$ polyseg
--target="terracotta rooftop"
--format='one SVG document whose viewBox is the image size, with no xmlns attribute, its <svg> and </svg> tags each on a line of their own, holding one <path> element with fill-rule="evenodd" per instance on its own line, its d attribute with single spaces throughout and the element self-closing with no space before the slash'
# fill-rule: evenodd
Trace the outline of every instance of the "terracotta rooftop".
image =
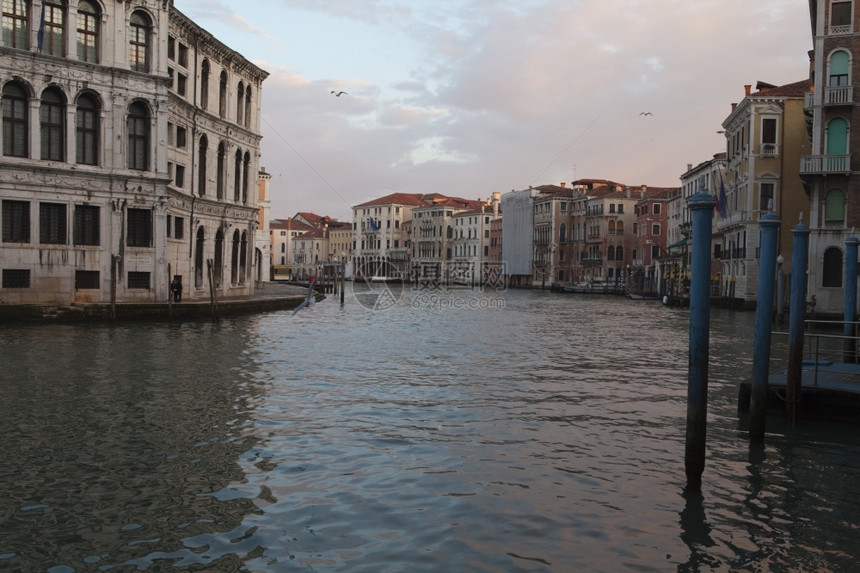
<svg viewBox="0 0 860 573">
<path fill-rule="evenodd" d="M 269 229 L 285 230 L 306 231 L 313 229 L 314 227 L 310 226 L 303 222 L 295 219 L 277 219 L 269 222 Z"/>
<path fill-rule="evenodd" d="M 426 196 L 421 194 L 398 193 L 395 193 L 382 197 L 354 206 L 354 208 L 387 205 L 424 206 L 426 205 L 425 201 L 421 199 Z"/>
<path fill-rule="evenodd" d="M 804 80 L 780 86 L 776 86 L 762 82 L 758 82 L 756 86 L 757 91 L 751 94 L 751 98 L 757 96 L 764 97 L 804 97 L 804 94 L 810 90 L 812 83 L 808 78 Z"/>
</svg>

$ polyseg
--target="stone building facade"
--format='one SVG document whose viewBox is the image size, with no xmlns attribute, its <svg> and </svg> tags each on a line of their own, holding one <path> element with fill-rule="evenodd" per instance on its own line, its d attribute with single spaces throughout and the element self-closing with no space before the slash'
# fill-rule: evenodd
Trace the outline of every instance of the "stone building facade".
<svg viewBox="0 0 860 573">
<path fill-rule="evenodd" d="M 219 289 L 227 294 L 253 293 L 252 266 L 257 195 L 242 185 L 256 175 L 260 138 L 258 128 L 260 87 L 267 74 L 224 46 L 166 2 L 150 0 L 46 2 L 22 0 L 3 4 L 0 84 L 3 121 L 0 190 L 2 201 L 0 264 L 0 303 L 66 305 L 78 302 L 150 302 L 167 300 L 172 277 L 181 275 L 184 288 L 183 298 L 208 297 L 208 284 L 202 278 L 205 261 L 215 262 L 214 277 L 219 278 L 217 265 L 236 271 L 229 282 L 221 271 Z M 251 86 L 250 95 L 243 89 L 241 117 L 209 111 L 200 102 L 208 92 L 211 103 L 220 95 L 217 81 L 205 91 L 204 60 L 212 73 L 227 75 L 224 100 L 238 106 L 237 86 Z M 241 172 L 237 176 L 226 158 L 240 155 Z"/>
</svg>

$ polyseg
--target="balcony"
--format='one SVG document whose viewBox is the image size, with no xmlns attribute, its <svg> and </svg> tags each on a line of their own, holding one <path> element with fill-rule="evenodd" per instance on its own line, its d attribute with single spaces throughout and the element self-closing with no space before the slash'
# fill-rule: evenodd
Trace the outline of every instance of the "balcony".
<svg viewBox="0 0 860 573">
<path fill-rule="evenodd" d="M 811 156 L 802 156 L 801 160 L 800 175 L 806 175 L 850 174 L 851 170 L 850 159 L 850 155 L 813 155 Z"/>
<path fill-rule="evenodd" d="M 718 220 L 716 225 L 718 231 L 723 231 L 730 228 L 745 225 L 752 221 L 752 218 L 749 212 L 743 211 L 735 211 L 728 214 L 726 218 L 722 218 Z"/>
<path fill-rule="evenodd" d="M 832 87 L 826 87 L 824 94 L 824 105 L 849 105 L 853 104 L 853 86 L 836 86 Z"/>
<path fill-rule="evenodd" d="M 779 148 L 778 144 L 774 143 L 762 143 L 760 150 L 760 157 L 769 157 L 773 158 L 778 157 Z"/>
<path fill-rule="evenodd" d="M 850 24 L 831 25 L 829 28 L 829 35 L 838 35 L 853 34 L 853 25 L 849 23 Z"/>
</svg>

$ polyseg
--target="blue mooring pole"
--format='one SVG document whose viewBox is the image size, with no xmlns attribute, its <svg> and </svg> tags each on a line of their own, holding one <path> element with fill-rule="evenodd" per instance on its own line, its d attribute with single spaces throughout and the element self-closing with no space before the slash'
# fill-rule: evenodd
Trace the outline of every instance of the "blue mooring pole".
<svg viewBox="0 0 860 573">
<path fill-rule="evenodd" d="M 786 385 L 786 401 L 787 411 L 792 424 L 795 422 L 797 405 L 801 392 L 803 352 L 806 289 L 807 283 L 808 244 L 810 231 L 808 226 L 803 224 L 801 215 L 801 222 L 792 228 L 793 243 L 792 250 L 792 275 L 790 291 L 789 344 L 789 356 Z"/>
<path fill-rule="evenodd" d="M 860 241 L 857 237 L 853 236 L 846 240 L 845 286 L 844 295 L 844 343 L 843 362 L 850 363 L 857 363 L 856 342 L 854 338 L 856 334 L 855 323 L 857 314 L 858 248 Z"/>
<path fill-rule="evenodd" d="M 765 433 L 771 336 L 771 328 L 774 311 L 772 301 L 773 301 L 779 227 L 780 221 L 777 215 L 769 213 L 760 217 L 761 239 L 760 257 L 758 271 L 758 286 L 756 302 L 756 317 L 753 353 L 753 370 L 749 414 L 749 434 L 751 442 L 763 442 Z"/>
<path fill-rule="evenodd" d="M 708 381 L 710 305 L 711 252 L 712 220 L 715 202 L 712 196 L 707 194 L 696 194 L 689 199 L 688 206 L 692 213 L 692 245 L 690 291 L 690 321 L 687 416 L 685 456 L 685 466 L 688 490 L 700 490 L 705 461 Z"/>
</svg>

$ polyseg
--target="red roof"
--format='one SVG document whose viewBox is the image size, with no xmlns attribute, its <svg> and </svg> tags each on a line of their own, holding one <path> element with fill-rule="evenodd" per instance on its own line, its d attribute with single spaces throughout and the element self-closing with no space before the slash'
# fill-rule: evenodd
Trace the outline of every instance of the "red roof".
<svg viewBox="0 0 860 573">
<path fill-rule="evenodd" d="M 794 97 L 799 98 L 804 97 L 804 94 L 810 91 L 812 84 L 811 80 L 807 79 L 781 86 L 773 86 L 760 81 L 756 87 L 757 91 L 751 94 L 751 97 Z"/>
<path fill-rule="evenodd" d="M 394 193 L 383 197 L 366 202 L 356 206 L 354 208 L 387 205 L 424 206 L 427 204 L 422 200 L 423 194 Z"/>
</svg>

